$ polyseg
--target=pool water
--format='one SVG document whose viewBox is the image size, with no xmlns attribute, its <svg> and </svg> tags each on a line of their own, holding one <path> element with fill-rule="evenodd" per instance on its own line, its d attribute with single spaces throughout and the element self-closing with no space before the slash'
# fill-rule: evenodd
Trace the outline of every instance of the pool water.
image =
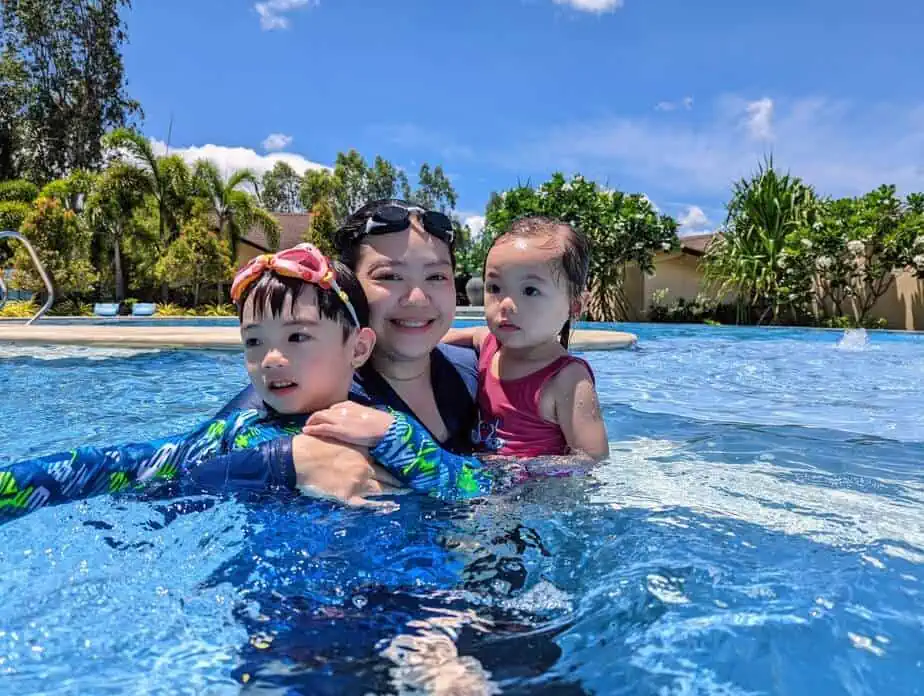
<svg viewBox="0 0 924 696">
<path fill-rule="evenodd" d="M 341 694 L 389 693 L 542 694 L 924 694 L 924 337 L 900 334 L 638 325 L 638 349 L 585 354 L 594 368 L 611 441 L 611 457 L 591 477 L 540 481 L 478 504 L 445 505 L 416 497 L 401 497 L 397 510 L 373 513 L 306 499 L 259 501 L 205 496 L 172 500 L 122 497 L 47 509 L 0 527 L 0 692 L 13 694 L 232 693 Z M 238 355 L 206 352 L 148 352 L 0 346 L 0 464 L 82 443 L 111 443 L 186 430 L 216 410 L 247 381 Z"/>
</svg>

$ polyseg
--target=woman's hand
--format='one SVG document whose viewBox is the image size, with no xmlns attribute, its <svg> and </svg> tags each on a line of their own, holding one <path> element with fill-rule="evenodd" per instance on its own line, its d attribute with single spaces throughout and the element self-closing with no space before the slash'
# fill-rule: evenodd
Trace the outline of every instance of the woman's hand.
<svg viewBox="0 0 924 696">
<path fill-rule="evenodd" d="M 363 448 L 302 434 L 293 438 L 293 458 L 296 474 L 296 487 L 305 494 L 332 497 L 356 506 L 374 504 L 366 500 L 366 496 L 390 495 L 402 492 L 402 483 L 378 465 L 373 463 Z"/>
<path fill-rule="evenodd" d="M 338 441 L 362 447 L 373 448 L 382 440 L 394 419 L 389 413 L 347 401 L 315 413 L 310 416 L 303 430 L 304 434 Z"/>
</svg>

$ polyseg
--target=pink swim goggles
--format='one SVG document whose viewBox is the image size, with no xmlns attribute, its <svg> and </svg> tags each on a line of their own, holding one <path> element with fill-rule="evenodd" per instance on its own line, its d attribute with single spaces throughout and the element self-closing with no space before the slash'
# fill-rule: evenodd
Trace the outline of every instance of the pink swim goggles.
<svg viewBox="0 0 924 696">
<path fill-rule="evenodd" d="M 246 289 L 259 279 L 265 271 L 272 271 L 281 276 L 296 278 L 324 289 L 332 289 L 346 306 L 355 325 L 360 326 L 356 312 L 346 293 L 337 284 L 334 272 L 329 261 L 317 247 L 308 243 L 302 243 L 274 254 L 264 254 L 250 260 L 235 276 L 231 289 L 231 297 L 235 304 L 239 301 Z"/>
</svg>

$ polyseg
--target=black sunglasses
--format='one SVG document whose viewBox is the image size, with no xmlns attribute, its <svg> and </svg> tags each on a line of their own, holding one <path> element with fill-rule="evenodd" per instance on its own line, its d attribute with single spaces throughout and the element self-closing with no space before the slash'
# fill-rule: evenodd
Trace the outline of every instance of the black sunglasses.
<svg viewBox="0 0 924 696">
<path fill-rule="evenodd" d="M 454 238 L 454 232 L 451 219 L 445 214 L 415 206 L 405 206 L 397 204 L 387 204 L 377 209 L 366 221 L 365 226 L 357 229 L 353 239 L 355 241 L 367 235 L 375 235 L 402 231 L 410 227 L 410 217 L 412 213 L 418 215 L 425 230 L 431 235 L 443 241 L 448 245 L 452 245 Z"/>
</svg>

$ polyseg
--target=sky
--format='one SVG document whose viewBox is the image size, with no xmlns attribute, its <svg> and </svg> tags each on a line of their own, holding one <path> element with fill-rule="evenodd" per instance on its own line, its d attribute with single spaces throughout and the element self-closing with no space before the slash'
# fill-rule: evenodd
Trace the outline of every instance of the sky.
<svg viewBox="0 0 924 696">
<path fill-rule="evenodd" d="M 338 152 L 357 148 L 369 161 L 378 153 L 414 174 L 423 162 L 442 165 L 459 193 L 458 214 L 478 229 L 489 194 L 524 183 L 539 184 L 553 172 L 580 173 L 610 188 L 647 195 L 661 211 L 677 218 L 683 235 L 713 230 L 721 224 L 733 181 L 754 171 L 765 155 L 827 196 L 857 195 L 889 182 L 905 193 L 924 190 L 924 6 L 923 0 L 710 0 L 383 0 L 373 5 L 369 0 L 136 0 L 125 16 L 129 40 L 124 52 L 129 94 L 143 104 L 142 133 L 188 158 L 210 157 L 226 171 L 246 166 L 265 171 L 281 158 L 299 170 L 332 164 Z"/>
</svg>

